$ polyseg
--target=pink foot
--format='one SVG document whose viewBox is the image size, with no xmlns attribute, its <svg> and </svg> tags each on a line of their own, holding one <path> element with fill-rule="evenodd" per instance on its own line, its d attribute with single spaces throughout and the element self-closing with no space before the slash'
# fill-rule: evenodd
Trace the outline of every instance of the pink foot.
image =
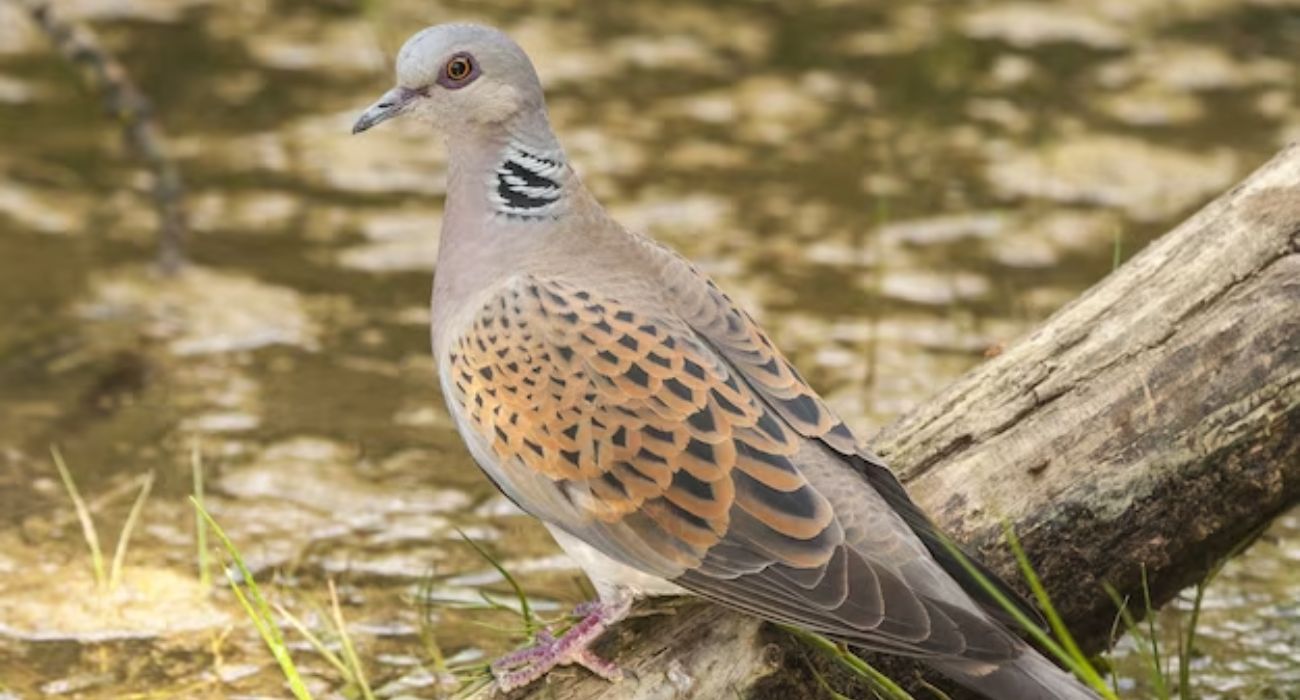
<svg viewBox="0 0 1300 700">
<path fill-rule="evenodd" d="M 490 664 L 497 688 L 505 692 L 525 686 L 541 678 L 557 666 L 578 664 L 610 682 L 623 679 L 622 670 L 614 663 L 600 658 L 587 647 L 610 626 L 627 615 L 631 600 L 585 603 L 574 611 L 583 618 L 557 639 L 548 629 L 539 632 L 533 645 L 506 655 Z"/>
</svg>

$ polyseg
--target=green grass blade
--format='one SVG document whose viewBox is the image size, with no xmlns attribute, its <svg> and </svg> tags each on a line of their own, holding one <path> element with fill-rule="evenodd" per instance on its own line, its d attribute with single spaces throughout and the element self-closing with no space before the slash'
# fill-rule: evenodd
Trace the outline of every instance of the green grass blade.
<svg viewBox="0 0 1300 700">
<path fill-rule="evenodd" d="M 195 502 L 195 506 L 204 519 L 207 525 L 217 537 L 232 559 L 241 576 L 244 585 L 253 596 L 252 601 L 256 604 L 259 617 L 264 620 L 270 620 L 274 619 L 270 605 L 263 596 L 253 574 L 247 567 L 239 551 L 223 529 L 207 511 L 202 508 Z"/>
<path fill-rule="evenodd" d="M 226 575 L 232 590 L 256 627 L 264 642 L 276 660 L 294 696 L 299 700 L 311 700 L 312 696 L 305 685 L 276 623 L 270 606 L 236 547 L 215 519 L 192 498 L 195 507 L 231 557 L 240 574 L 242 584 L 227 568 Z"/>
<path fill-rule="evenodd" d="M 1185 639 L 1180 645 L 1179 694 L 1181 700 L 1191 700 L 1190 665 L 1196 639 L 1196 633 L 1202 609 L 1205 591 L 1223 568 L 1223 561 L 1208 572 L 1206 576 L 1196 584 L 1196 590 Z M 1228 554 L 1224 561 L 1233 557 L 1251 540 L 1245 540 Z"/>
<path fill-rule="evenodd" d="M 273 619 L 260 617 L 261 593 L 254 588 L 250 588 L 249 594 L 245 594 L 243 588 L 232 572 L 226 570 L 226 576 L 232 591 L 249 617 L 280 668 L 296 700 L 312 700 L 312 696 L 305 685 Z M 256 605 L 248 595 L 259 601 Z"/>
<path fill-rule="evenodd" d="M 333 619 L 350 672 L 349 677 L 360 689 L 364 700 L 375 700 L 375 697 L 369 685 L 359 658 L 346 627 L 335 585 L 331 578 L 328 583 Z"/>
<path fill-rule="evenodd" d="M 471 679 L 459 690 L 453 696 L 453 700 L 464 700 L 478 695 L 480 691 L 484 690 L 493 683 L 492 677 L 488 674 L 487 676 Z"/>
<path fill-rule="evenodd" d="M 824 695 L 834 700 L 853 700 L 833 688 L 818 669 L 810 666 L 810 670 L 814 678 Z M 878 693 L 875 697 L 879 698 Z"/>
<path fill-rule="evenodd" d="M 810 646 L 827 654 L 839 661 L 855 674 L 866 681 L 891 700 L 916 700 L 913 696 L 887 676 L 857 656 L 848 652 L 821 635 L 787 625 L 781 624 L 781 628 Z"/>
<path fill-rule="evenodd" d="M 433 609 L 432 598 L 434 581 L 432 571 L 430 574 L 421 579 L 417 593 L 419 612 L 419 637 L 427 655 L 431 661 L 435 674 L 440 678 L 444 678 L 450 675 L 445 654 L 437 638 L 433 616 Z"/>
<path fill-rule="evenodd" d="M 539 628 L 534 612 L 522 587 L 517 581 L 505 568 L 502 564 L 498 561 L 480 545 L 458 529 L 458 534 L 483 558 L 500 573 L 512 589 L 520 605 L 519 613 L 522 618 L 527 636 L 532 637 Z M 488 600 L 491 605 L 493 601 Z"/>
<path fill-rule="evenodd" d="M 945 536 L 942 540 L 945 547 L 982 589 L 1037 642 L 1066 667 L 1079 679 L 1108 700 L 1117 700 L 1110 688 L 1086 659 L 1081 663 L 1070 654 L 1054 639 L 1043 630 L 1035 621 L 1030 618 L 977 568 L 960 548 Z"/>
<path fill-rule="evenodd" d="M 1192 645 L 1196 643 L 1196 625 L 1200 622 L 1201 614 L 1201 604 L 1205 599 L 1205 593 L 1206 579 L 1196 583 L 1196 597 L 1192 601 L 1192 613 L 1187 622 L 1187 635 L 1178 640 L 1178 696 L 1180 700 L 1192 700 Z"/>
<path fill-rule="evenodd" d="M 1119 627 L 1122 621 L 1122 615 L 1121 611 L 1127 607 L 1127 599 L 1121 602 L 1117 602 L 1117 612 L 1112 621 L 1108 640 L 1108 647 L 1113 647 L 1119 637 Z M 1119 677 L 1117 672 L 1112 668 L 1110 675 L 1110 683 L 1113 693 L 1118 696 L 1119 692 Z M 1113 601 L 1116 599 L 1116 595 L 1111 589 L 1107 591 Z"/>
<path fill-rule="evenodd" d="M 940 689 L 922 678 L 917 679 L 918 684 L 929 692 L 938 700 L 951 700 L 950 696 Z"/>
<path fill-rule="evenodd" d="M 1151 647 L 1152 669 L 1152 679 L 1156 696 L 1160 700 L 1171 700 L 1167 684 L 1167 672 L 1162 663 L 1162 658 L 1156 626 L 1155 613 L 1152 604 L 1146 567 L 1142 565 L 1140 569 L 1142 590 L 1143 594 L 1145 618 L 1148 629 L 1148 641 Z"/>
<path fill-rule="evenodd" d="M 137 524 L 144 505 L 151 491 L 154 481 L 154 472 L 150 471 L 143 479 L 141 489 L 130 510 L 119 535 L 110 569 L 108 590 L 115 591 L 119 585 L 121 580 L 122 570 L 132 534 Z"/>
<path fill-rule="evenodd" d="M 1010 522 L 1004 520 L 1003 527 L 1007 542 L 1014 555 L 1018 565 L 1042 611 L 1047 618 L 1050 628 L 1068 656 L 1072 658 L 1084 674 L 1083 680 L 1093 688 L 1109 687 L 1088 658 L 1082 651 L 1052 602 L 1049 595 L 1033 567 Z"/>
<path fill-rule="evenodd" d="M 347 664 L 337 655 L 330 650 L 327 644 L 309 629 L 303 621 L 279 604 L 273 604 L 274 609 L 284 619 L 311 645 L 313 649 L 343 677 L 348 678 L 350 674 Z"/>
<path fill-rule="evenodd" d="M 78 519 L 82 529 L 83 537 L 90 551 L 93 574 L 97 586 L 102 590 L 106 590 L 108 582 L 102 551 L 92 515 L 81 495 L 58 447 L 51 444 L 50 452 L 66 491 L 72 501 Z"/>
<path fill-rule="evenodd" d="M 1121 597 L 1116 589 L 1109 584 L 1105 584 L 1104 589 L 1116 605 L 1127 632 L 1135 641 L 1135 648 L 1140 660 L 1147 668 L 1154 689 L 1159 686 L 1160 665 L 1159 658 L 1151 656 L 1151 648 L 1145 639 L 1146 635 L 1142 628 L 1129 610 L 1127 600 Z M 1164 696 L 1157 695 L 1157 699 Z"/>
<path fill-rule="evenodd" d="M 205 509 L 205 491 L 202 458 L 201 452 L 197 439 L 192 442 L 191 451 L 191 467 L 193 483 L 193 498 L 198 507 L 195 514 L 195 525 L 198 574 L 201 588 L 206 592 L 211 591 L 212 583 L 208 558 L 207 525 L 201 512 Z"/>
</svg>

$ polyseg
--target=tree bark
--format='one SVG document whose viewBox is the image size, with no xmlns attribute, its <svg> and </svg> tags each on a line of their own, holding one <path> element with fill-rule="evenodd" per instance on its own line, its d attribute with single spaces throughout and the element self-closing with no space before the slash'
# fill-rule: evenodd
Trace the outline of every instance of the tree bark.
<svg viewBox="0 0 1300 700">
<path fill-rule="evenodd" d="M 1123 595 L 1141 595 L 1141 571 L 1146 570 L 1154 603 L 1159 604 L 1204 576 L 1214 564 L 1300 498 L 1300 145 L 1292 144 L 1260 169 L 1160 239 L 1000 355 L 975 369 L 870 441 L 939 524 L 1013 582 L 1021 581 L 1002 537 L 1002 520 L 1011 522 L 1060 612 L 1087 651 L 1104 648 L 1116 611 L 1102 584 L 1109 583 Z M 511 697 L 598 698 L 660 698 L 817 697 L 819 692 L 797 643 L 748 617 L 703 603 L 678 603 L 673 614 L 632 619 L 609 633 L 600 646 L 633 676 L 615 688 L 581 671 L 561 671 Z"/>
</svg>

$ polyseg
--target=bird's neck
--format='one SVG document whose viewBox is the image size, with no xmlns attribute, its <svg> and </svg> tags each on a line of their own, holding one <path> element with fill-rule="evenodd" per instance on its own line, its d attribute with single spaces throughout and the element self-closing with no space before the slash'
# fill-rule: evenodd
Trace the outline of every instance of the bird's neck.
<svg viewBox="0 0 1300 700">
<path fill-rule="evenodd" d="M 538 250 L 544 250 L 562 226 L 559 221 L 574 211 L 588 207 L 581 183 L 573 173 L 543 114 L 535 120 L 454 136 L 448 141 L 449 159 L 447 192 L 434 286 L 434 341 L 436 349 L 443 340 L 440 331 L 457 325 L 447 315 L 507 277 L 526 267 Z"/>
<path fill-rule="evenodd" d="M 577 185 L 564 153 L 542 110 L 534 110 L 528 115 L 522 115 L 505 124 L 492 126 L 461 139 L 453 139 L 449 145 L 450 161 L 448 191 L 448 210 L 465 209 L 477 215 L 520 221 L 555 220 L 567 210 L 572 191 Z"/>
</svg>

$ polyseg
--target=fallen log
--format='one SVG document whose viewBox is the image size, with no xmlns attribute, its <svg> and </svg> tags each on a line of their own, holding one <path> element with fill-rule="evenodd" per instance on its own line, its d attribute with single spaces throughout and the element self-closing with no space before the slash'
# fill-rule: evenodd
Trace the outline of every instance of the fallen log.
<svg viewBox="0 0 1300 700">
<path fill-rule="evenodd" d="M 1011 581 L 1021 581 L 1001 533 L 1004 519 L 1012 524 L 1060 612 L 1087 651 L 1104 647 L 1116 611 L 1102 584 L 1107 582 L 1123 595 L 1140 595 L 1144 567 L 1155 605 L 1198 580 L 1237 545 L 1300 499 L 1300 145 L 1292 144 L 1260 169 L 1150 246 L 1028 335 L 883 431 L 869 443 L 897 470 L 918 502 L 946 529 Z M 704 603 L 679 603 L 671 614 L 634 618 L 607 634 L 602 646 L 632 677 L 615 687 L 582 671 L 561 670 L 511 698 L 795 698 L 820 696 L 799 644 L 750 618 Z"/>
</svg>

